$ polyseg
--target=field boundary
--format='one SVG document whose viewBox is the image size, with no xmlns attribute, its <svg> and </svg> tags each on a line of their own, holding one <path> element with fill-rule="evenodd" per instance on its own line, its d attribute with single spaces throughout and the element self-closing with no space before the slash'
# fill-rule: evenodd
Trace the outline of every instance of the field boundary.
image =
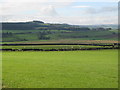
<svg viewBox="0 0 120 90">
<path fill-rule="evenodd" d="M 70 51 L 85 50 L 94 50 L 109 49 L 119 49 L 120 43 L 115 43 L 107 44 L 109 43 L 103 44 L 87 44 L 81 43 L 83 44 L 77 43 L 50 43 L 46 44 L 42 43 L 40 44 L 0 44 L 2 46 L 36 46 L 39 45 L 37 46 L 41 45 L 40 46 L 44 45 L 42 46 L 47 45 L 52 45 L 50 46 L 55 45 L 59 45 L 57 46 L 62 45 L 79 45 L 94 46 L 100 46 L 102 47 L 98 47 L 92 48 L 93 47 L 85 48 L 87 47 L 81 48 L 71 48 L 73 47 L 69 48 L 57 48 L 59 49 L 53 48 L 49 49 L 35 48 L 20 48 L 22 49 L 18 48 L 14 49 L 16 48 L 4 48 L 0 49 L 0 51 Z"/>
<path fill-rule="evenodd" d="M 88 48 L 74 49 L 0 49 L 0 51 L 72 51 L 85 50 L 102 50 L 106 49 L 104 50 L 109 49 L 120 49 L 117 47 L 112 48 L 108 47 L 110 48 Z"/>
<path fill-rule="evenodd" d="M 86 44 L 72 43 L 48 43 L 44 44 L 45 43 L 41 44 L 0 44 L 0 46 L 24 46 L 37 45 L 85 45 L 98 46 L 111 46 L 120 45 L 120 43 L 115 43 L 107 44 L 109 43 L 103 44 Z"/>
</svg>

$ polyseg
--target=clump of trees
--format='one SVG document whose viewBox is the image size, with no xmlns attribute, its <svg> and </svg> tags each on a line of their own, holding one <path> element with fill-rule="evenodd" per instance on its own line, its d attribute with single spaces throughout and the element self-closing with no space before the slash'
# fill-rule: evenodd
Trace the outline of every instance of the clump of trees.
<svg viewBox="0 0 120 90">
<path fill-rule="evenodd" d="M 113 29 L 111 28 L 104 28 L 100 27 L 102 28 L 92 28 L 92 30 L 100 31 L 111 30 Z"/>
<path fill-rule="evenodd" d="M 47 36 L 46 37 L 47 33 L 43 31 L 44 32 L 39 32 L 38 35 L 38 39 L 41 40 L 49 40 L 51 38 Z"/>
<path fill-rule="evenodd" d="M 4 38 L 5 37 L 9 37 L 13 36 L 13 33 L 9 32 L 5 32 L 7 33 L 2 33 L 2 37 Z"/>
</svg>

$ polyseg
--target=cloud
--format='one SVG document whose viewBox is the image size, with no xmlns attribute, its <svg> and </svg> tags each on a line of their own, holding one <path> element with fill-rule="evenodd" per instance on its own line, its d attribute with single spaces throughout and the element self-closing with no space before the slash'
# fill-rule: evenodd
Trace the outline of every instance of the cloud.
<svg viewBox="0 0 120 90">
<path fill-rule="evenodd" d="M 112 7 L 102 7 L 101 12 L 111 12 L 118 11 L 118 7 L 114 6 L 110 6 Z"/>
<path fill-rule="evenodd" d="M 103 7 L 99 9 L 97 8 L 98 9 L 94 8 L 90 8 L 92 7 L 86 9 L 85 13 L 90 14 L 95 14 L 106 13 L 110 13 L 118 11 L 118 7 L 114 6 L 108 6 L 110 7 L 105 6 L 107 7 Z"/>
<path fill-rule="evenodd" d="M 73 6 L 73 8 L 89 8 L 93 6 L 91 6 Z"/>
<path fill-rule="evenodd" d="M 95 14 L 99 12 L 94 8 L 88 8 L 85 12 L 85 13 L 90 14 Z"/>
<path fill-rule="evenodd" d="M 40 15 L 45 16 L 58 16 L 58 14 L 55 9 L 52 5 L 48 5 L 48 6 L 41 8 L 40 12 L 39 13 Z"/>
<path fill-rule="evenodd" d="M 112 6 L 110 7 L 95 8 L 92 6 L 87 6 L 83 5 L 79 6 L 74 6 L 74 8 L 85 8 L 84 11 L 82 11 L 78 12 L 81 14 L 74 13 L 76 14 L 73 13 L 73 16 L 76 15 L 80 17 L 70 17 L 69 13 L 67 17 L 63 15 L 62 17 L 58 14 L 60 10 L 56 8 L 62 8 L 64 12 L 66 12 L 63 7 L 67 7 L 67 6 L 71 5 L 72 2 L 77 0 L 61 0 L 61 3 L 58 2 L 59 0 L 56 2 L 49 2 L 52 0 L 44 0 L 44 3 L 34 0 L 35 1 L 31 0 L 7 0 L 7 2 L 3 2 L 1 6 L 0 4 L 0 9 L 2 9 L 2 13 L 0 13 L 0 14 L 3 18 L 3 21 L 23 21 L 40 20 L 49 23 L 60 23 L 77 24 L 102 24 L 117 23 L 117 17 L 115 16 L 111 16 L 110 14 L 106 14 L 105 13 L 106 17 L 103 17 L 103 13 L 102 16 L 99 16 L 100 13 L 114 12 L 117 11 L 117 7 Z M 87 14 L 89 14 L 91 15 L 95 14 L 96 16 L 91 17 Z M 69 10 L 68 10 L 68 11 L 72 12 Z"/>
<path fill-rule="evenodd" d="M 59 17 L 61 16 L 53 18 L 52 16 L 41 16 L 41 18 L 38 14 L 38 16 L 31 16 L 33 15 L 29 16 L 22 15 L 18 16 L 19 15 L 15 16 L 8 16 L 4 17 L 4 21 L 14 22 L 12 21 L 16 22 L 15 21 L 17 22 L 26 21 L 38 20 L 43 21 L 46 23 L 64 23 L 78 25 L 87 25 L 102 24 L 117 24 L 118 22 L 118 17 L 116 17 L 118 16 L 114 17 L 112 15 L 108 17 L 109 16 L 95 16 L 97 17 L 91 16 L 83 16 L 73 17 L 69 17 L 63 16 L 65 17 Z"/>
<path fill-rule="evenodd" d="M 36 2 L 30 3 L 24 3 L 22 2 L 18 3 L 13 2 L 9 3 L 3 3 L 2 7 L 1 5 L 0 8 L 2 12 L 3 13 L 0 13 L 1 16 L 5 16 L 3 15 L 7 16 L 8 14 L 8 16 L 17 15 L 22 15 L 27 14 L 27 15 L 31 14 L 35 14 L 34 13 L 41 16 L 57 16 L 58 14 L 53 5 L 45 3 L 40 3 Z"/>
<path fill-rule="evenodd" d="M 0 2 L 119 2 L 119 0 L 1 0 Z"/>
<path fill-rule="evenodd" d="M 40 2 L 38 3 L 43 2 L 69 2 L 80 1 L 78 0 L 3 0 L 0 2 L 14 2 L 18 3 L 23 2 Z"/>
</svg>

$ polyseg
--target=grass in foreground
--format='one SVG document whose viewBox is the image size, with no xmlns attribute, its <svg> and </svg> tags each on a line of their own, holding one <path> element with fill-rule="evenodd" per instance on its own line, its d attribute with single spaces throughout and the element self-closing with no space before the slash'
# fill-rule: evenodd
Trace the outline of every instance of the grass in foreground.
<svg viewBox="0 0 120 90">
<path fill-rule="evenodd" d="M 13 88 L 117 88 L 118 84 L 118 58 L 118 54 L 117 50 L 98 50 L 94 51 L 72 51 L 46 52 L 3 52 L 3 81 L 4 87 Z"/>
</svg>

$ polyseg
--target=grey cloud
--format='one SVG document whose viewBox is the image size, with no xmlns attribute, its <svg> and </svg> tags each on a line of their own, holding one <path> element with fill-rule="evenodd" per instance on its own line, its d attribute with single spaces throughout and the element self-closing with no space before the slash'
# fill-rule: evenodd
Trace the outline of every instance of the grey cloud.
<svg viewBox="0 0 120 90">
<path fill-rule="evenodd" d="M 105 12 L 113 12 L 118 10 L 118 8 L 114 6 L 112 7 L 104 7 L 101 9 L 101 13 L 102 11 Z"/>
<path fill-rule="evenodd" d="M 103 7 L 99 9 L 91 8 L 86 9 L 85 13 L 89 14 L 93 14 L 106 13 L 111 12 L 115 12 L 119 9 L 115 6 L 110 6 L 112 7 Z"/>
<path fill-rule="evenodd" d="M 40 10 L 40 14 L 44 15 L 45 16 L 57 16 L 58 14 L 54 7 L 52 5 L 48 5 L 50 6 L 44 7 Z"/>
<path fill-rule="evenodd" d="M 86 9 L 85 13 L 92 14 L 98 13 L 98 11 L 94 8 L 89 8 L 87 9 Z"/>
</svg>

